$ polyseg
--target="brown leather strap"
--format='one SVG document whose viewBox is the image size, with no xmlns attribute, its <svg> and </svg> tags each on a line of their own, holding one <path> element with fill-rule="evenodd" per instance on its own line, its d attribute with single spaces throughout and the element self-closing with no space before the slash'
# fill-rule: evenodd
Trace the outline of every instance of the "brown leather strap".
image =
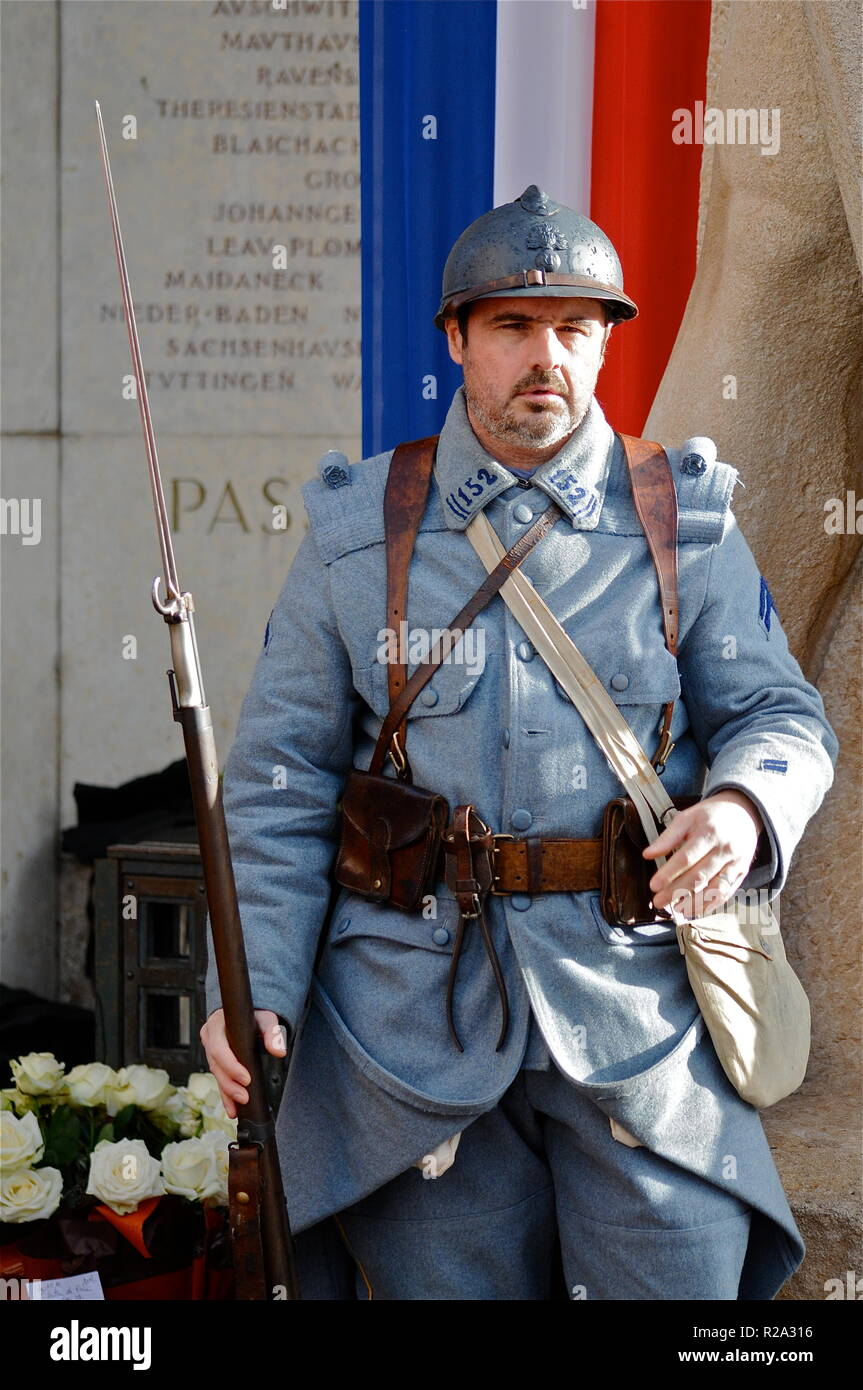
<svg viewBox="0 0 863 1390">
<path fill-rule="evenodd" d="M 407 620 L 407 606 L 409 567 L 418 529 L 426 507 L 438 437 L 437 435 L 397 445 L 388 472 L 384 498 L 384 515 L 387 575 L 387 624 L 397 637 L 397 650 L 401 651 L 399 637 L 401 620 Z M 389 700 L 391 706 L 407 682 L 407 666 L 400 662 L 389 662 L 387 671 Z M 405 753 L 406 735 L 406 722 L 404 716 L 393 736 L 396 747 L 396 757 Z M 409 764 L 405 766 L 410 780 Z"/>
<path fill-rule="evenodd" d="M 528 892 L 532 891 L 532 885 L 539 889 L 543 878 L 543 848 L 541 839 L 537 836 L 533 836 L 526 839 L 527 866 L 526 885 L 524 891 Z"/>
<path fill-rule="evenodd" d="M 659 443 L 617 433 L 624 449 L 631 481 L 634 503 L 652 555 L 658 579 L 666 647 L 672 655 L 677 656 L 679 632 L 679 600 L 677 547 L 678 531 L 678 510 L 677 495 L 667 456 Z M 673 746 L 670 739 L 670 731 L 675 701 L 669 701 L 664 706 L 659 745 L 650 762 L 659 770 L 663 768 Z"/>
<path fill-rule="evenodd" d="M 261 1152 L 259 1145 L 243 1145 L 232 1143 L 229 1147 L 229 1219 L 232 1238 L 232 1254 L 235 1277 L 235 1299 L 266 1301 L 267 1292 L 263 1248 L 260 1225 L 261 1176 L 260 1166 Z"/>
<path fill-rule="evenodd" d="M 552 528 L 563 513 L 553 500 L 538 519 L 503 556 L 472 597 L 451 622 L 430 653 L 428 661 L 419 665 L 392 704 L 383 722 L 368 771 L 380 775 L 394 733 L 416 697 L 432 677 L 463 632 L 498 591 L 509 576 L 522 562 L 533 548 Z"/>
<path fill-rule="evenodd" d="M 445 862 L 446 882 L 453 892 L 459 907 L 459 918 L 447 982 L 446 1001 L 446 1016 L 450 1035 L 460 1051 L 464 1051 L 455 1026 L 453 1008 L 455 982 L 468 922 L 475 919 L 491 966 L 501 1003 L 502 1023 L 495 1051 L 502 1047 L 508 1030 L 509 1006 L 505 980 L 484 911 L 484 903 L 493 883 L 493 868 L 494 834 L 470 804 L 461 804 L 454 809 L 452 828 L 442 836 L 447 855 Z"/>
<path fill-rule="evenodd" d="M 449 316 L 463 303 L 479 296 L 509 288 L 525 288 L 536 285 L 562 285 L 592 289 L 598 288 L 614 294 L 622 303 L 618 306 L 612 303 L 607 306 L 612 313 L 625 304 L 630 312 L 624 317 L 635 317 L 638 311 L 635 303 L 616 286 L 587 277 L 531 268 L 475 286 L 452 296 L 447 302 L 445 313 Z"/>
<path fill-rule="evenodd" d="M 596 890 L 601 886 L 602 839 L 551 839 L 531 837 L 519 840 L 500 838 L 496 841 L 494 860 L 495 879 L 492 893 L 578 892 Z"/>
</svg>

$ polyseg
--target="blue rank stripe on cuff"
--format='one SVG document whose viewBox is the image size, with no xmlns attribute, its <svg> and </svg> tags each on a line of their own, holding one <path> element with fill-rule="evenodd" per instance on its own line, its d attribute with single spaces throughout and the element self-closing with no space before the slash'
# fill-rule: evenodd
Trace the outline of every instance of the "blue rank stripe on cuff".
<svg viewBox="0 0 863 1390">
<path fill-rule="evenodd" d="M 788 764 L 786 759 L 777 759 L 765 758 L 761 760 L 759 765 L 761 770 L 783 773 L 787 772 Z"/>
</svg>

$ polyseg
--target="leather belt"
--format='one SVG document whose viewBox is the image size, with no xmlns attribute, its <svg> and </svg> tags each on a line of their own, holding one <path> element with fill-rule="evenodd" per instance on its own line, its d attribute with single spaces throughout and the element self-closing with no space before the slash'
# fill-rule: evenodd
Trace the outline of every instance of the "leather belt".
<svg viewBox="0 0 863 1390">
<path fill-rule="evenodd" d="M 497 833 L 493 835 L 493 880 L 489 891 L 493 896 L 519 893 L 600 891 L 602 878 L 602 838 L 586 839 L 528 837 L 518 838 L 508 834 Z M 442 845 L 441 877 L 446 877 L 443 867 L 446 862 L 444 856 L 453 852 L 445 839 Z"/>
<path fill-rule="evenodd" d="M 497 833 L 494 837 L 494 877 L 490 893 L 495 894 L 554 892 L 577 892 L 600 889 L 601 884 L 602 862 L 602 839 L 560 839 L 533 837 L 517 838 Z"/>
</svg>

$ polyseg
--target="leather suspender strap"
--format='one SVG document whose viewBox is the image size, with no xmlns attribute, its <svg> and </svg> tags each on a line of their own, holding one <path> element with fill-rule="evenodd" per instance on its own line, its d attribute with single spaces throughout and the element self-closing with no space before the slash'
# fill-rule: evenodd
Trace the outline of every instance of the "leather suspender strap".
<svg viewBox="0 0 863 1390">
<path fill-rule="evenodd" d="M 679 632 L 679 598 L 677 544 L 678 536 L 678 509 L 677 496 L 667 456 L 661 444 L 618 433 L 628 465 L 635 507 L 651 551 L 658 580 L 666 647 L 672 655 L 677 656 Z M 670 732 L 675 701 L 670 701 L 664 706 L 659 745 L 650 761 L 657 771 L 662 771 L 673 747 Z"/>
<path fill-rule="evenodd" d="M 407 604 L 409 565 L 420 523 L 426 507 L 438 437 L 436 435 L 398 445 L 391 461 L 384 496 L 384 516 L 387 575 L 387 620 L 389 628 L 399 636 L 401 620 L 407 620 Z M 387 668 L 389 701 L 391 706 L 407 683 L 407 668 L 403 662 L 389 662 Z M 400 770 L 405 768 L 406 721 L 403 717 L 392 738 L 393 761 Z"/>
<path fill-rule="evenodd" d="M 564 513 L 553 500 L 539 518 L 502 557 L 469 601 L 455 617 L 431 650 L 428 661 L 418 666 L 389 709 L 380 731 L 368 772 L 380 775 L 394 733 L 416 697 L 428 682 L 462 635 L 463 631 L 489 602 L 537 543 L 549 532 Z M 405 769 L 399 771 L 400 778 L 404 773 L 410 780 L 410 769 L 405 758 Z"/>
</svg>

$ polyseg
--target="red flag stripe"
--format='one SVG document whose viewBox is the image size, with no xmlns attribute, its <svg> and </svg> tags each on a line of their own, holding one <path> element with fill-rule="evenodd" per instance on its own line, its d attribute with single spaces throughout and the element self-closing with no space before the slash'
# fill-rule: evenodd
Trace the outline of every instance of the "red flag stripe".
<svg viewBox="0 0 863 1390">
<path fill-rule="evenodd" d="M 676 338 L 694 276 L 702 146 L 672 143 L 673 112 L 705 98 L 711 0 L 597 0 L 595 48 L 590 217 L 610 236 L 622 260 L 626 289 L 639 306 L 639 318 L 614 330 L 596 393 L 613 428 L 640 435 Z"/>
</svg>

